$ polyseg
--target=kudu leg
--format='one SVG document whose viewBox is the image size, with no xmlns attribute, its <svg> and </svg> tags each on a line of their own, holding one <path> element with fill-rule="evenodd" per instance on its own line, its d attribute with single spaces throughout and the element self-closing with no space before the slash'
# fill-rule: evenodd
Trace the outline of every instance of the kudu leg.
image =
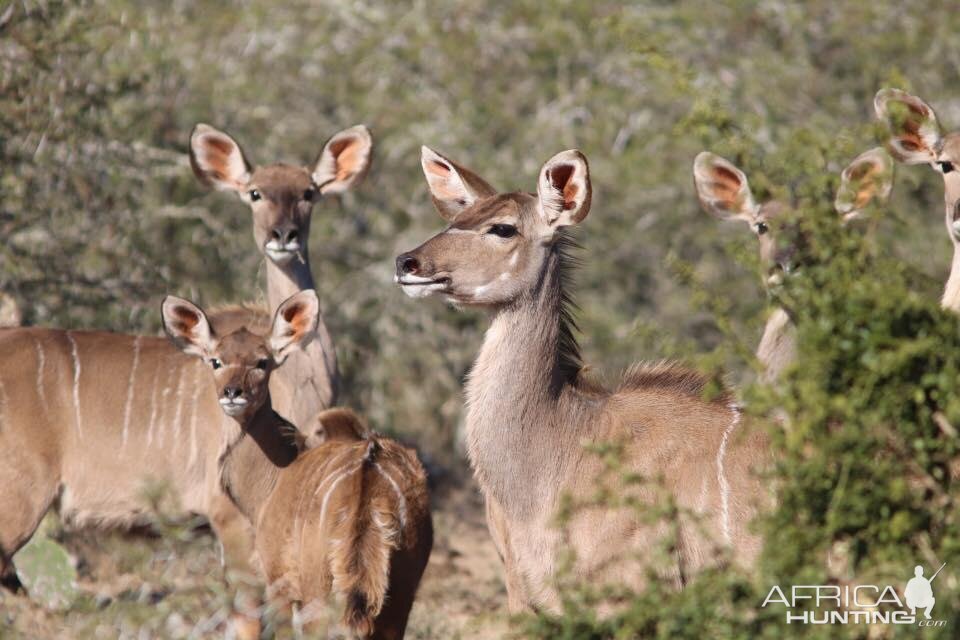
<svg viewBox="0 0 960 640">
<path fill-rule="evenodd" d="M 0 487 L 4 487 L 4 491 L 0 493 L 0 583 L 5 588 L 12 591 L 22 590 L 23 586 L 18 579 L 13 562 L 13 555 L 29 541 L 52 504 L 57 495 L 58 485 L 54 474 L 41 465 L 34 465 L 22 458 L 0 466 Z"/>
<path fill-rule="evenodd" d="M 224 571 L 227 582 L 235 596 L 234 606 L 235 612 L 230 621 L 230 635 L 240 640 L 255 639 L 260 635 L 260 613 L 262 601 L 262 580 L 253 561 L 254 553 L 254 529 L 229 498 L 223 494 L 218 494 L 211 502 L 209 517 L 210 523 L 222 547 Z"/>
</svg>

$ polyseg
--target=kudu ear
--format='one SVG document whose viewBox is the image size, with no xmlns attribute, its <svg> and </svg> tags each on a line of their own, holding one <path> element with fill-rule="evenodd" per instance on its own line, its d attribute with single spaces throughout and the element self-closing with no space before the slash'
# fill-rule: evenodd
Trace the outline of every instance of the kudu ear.
<svg viewBox="0 0 960 640">
<path fill-rule="evenodd" d="M 751 223 L 758 208 L 756 204 L 746 176 L 739 168 L 720 156 L 704 151 L 696 156 L 693 167 L 693 175 L 698 198 L 706 212 L 722 220 L 742 220 Z"/>
<path fill-rule="evenodd" d="M 252 168 L 238 143 L 227 134 L 201 122 L 195 126 L 190 139 L 190 158 L 191 166 L 196 176 L 204 185 L 221 190 L 243 191 L 250 180 Z"/>
<path fill-rule="evenodd" d="M 548 225 L 555 228 L 577 224 L 587 217 L 591 206 L 592 190 L 587 159 L 580 151 L 574 149 L 561 152 L 549 159 L 541 168 L 538 181 L 539 210 L 543 221 Z"/>
<path fill-rule="evenodd" d="M 168 295 L 163 300 L 161 309 L 163 329 L 175 345 L 185 353 L 203 358 L 208 356 L 215 350 L 216 336 L 204 312 L 195 304 L 185 299 Z"/>
<path fill-rule="evenodd" d="M 469 207 L 476 201 L 496 194 L 496 190 L 475 173 L 459 165 L 426 146 L 421 146 L 421 164 L 433 202 L 439 214 L 447 221 L 452 221 L 460 212 Z"/>
<path fill-rule="evenodd" d="M 337 133 L 326 142 L 314 166 L 312 178 L 322 194 L 337 194 L 345 192 L 364 178 L 372 161 L 373 140 L 369 130 L 363 125 L 357 125 Z"/>
<path fill-rule="evenodd" d="M 275 314 L 270 337 L 268 342 L 274 356 L 274 360 L 280 365 L 294 349 L 304 346 L 314 335 L 317 328 L 319 316 L 319 299 L 314 289 L 306 289 L 295 294 L 283 302 L 278 308 Z"/>
<path fill-rule="evenodd" d="M 883 147 L 876 147 L 861 154 L 844 169 L 841 175 L 841 183 L 835 199 L 835 208 L 845 222 L 860 217 L 864 209 L 874 200 L 884 200 L 889 197 L 893 185 L 894 169 L 894 160 Z"/>
<path fill-rule="evenodd" d="M 886 143 L 892 155 L 898 160 L 907 164 L 916 164 L 934 162 L 937 156 L 935 150 L 941 138 L 941 132 L 934 110 L 918 97 L 897 89 L 882 89 L 876 95 L 874 102 L 877 117 L 887 125 L 890 135 Z"/>
</svg>

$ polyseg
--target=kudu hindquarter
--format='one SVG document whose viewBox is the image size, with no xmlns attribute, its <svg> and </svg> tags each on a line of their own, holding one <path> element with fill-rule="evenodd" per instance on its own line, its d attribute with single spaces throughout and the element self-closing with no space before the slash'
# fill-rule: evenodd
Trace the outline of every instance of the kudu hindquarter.
<svg viewBox="0 0 960 640">
<path fill-rule="evenodd" d="M 353 413 L 342 409 L 327 410 L 317 418 L 324 442 L 305 452 L 304 439 L 296 427 L 273 410 L 269 385 L 270 376 L 315 332 L 320 307 L 315 293 L 309 289 L 294 295 L 278 307 L 271 328 L 263 335 L 244 326 L 230 333 L 216 333 L 202 310 L 191 302 L 170 296 L 163 302 L 163 327 L 179 347 L 209 364 L 221 407 L 231 420 L 222 428 L 209 430 L 221 441 L 218 472 L 221 485 L 255 528 L 257 554 L 266 575 L 270 597 L 283 608 L 289 603 L 301 603 L 299 618 L 320 630 L 327 626 L 323 613 L 329 596 L 337 593 L 344 602 L 343 624 L 360 637 L 402 638 L 413 600 L 433 544 L 426 475 L 414 452 L 391 440 L 367 433 Z"/>
<path fill-rule="evenodd" d="M 649 505 L 668 497 L 680 508 L 675 557 L 662 571 L 679 583 L 717 559 L 716 549 L 728 546 L 735 561 L 750 564 L 760 549 L 760 540 L 749 528 L 750 519 L 770 500 L 770 489 L 754 472 L 769 461 L 765 437 L 750 427 L 728 394 L 705 399 L 706 380 L 696 373 L 665 363 L 635 366 L 612 391 L 592 382 L 584 376 L 570 308 L 570 245 L 564 228 L 583 222 L 591 206 L 591 185 L 586 158 L 577 151 L 566 151 L 550 159 L 540 171 L 537 193 L 499 193 L 478 175 L 424 146 L 421 161 L 435 205 L 450 226 L 414 250 L 397 258 L 397 282 L 413 298 L 437 293 L 457 305 L 487 309 L 493 318 L 466 384 L 468 456 L 487 501 L 488 526 L 504 561 L 511 610 L 529 606 L 559 607 L 554 587 L 555 559 L 562 538 L 552 521 L 563 495 L 590 496 L 602 474 L 603 462 L 583 447 L 585 442 L 620 442 L 625 470 L 647 478 L 637 497 Z M 575 575 L 637 586 L 643 583 L 645 558 L 661 540 L 666 528 L 648 524 L 631 508 L 601 506 L 577 511 L 565 530 L 576 557 Z M 613 497 L 633 491 L 622 478 L 610 487 Z"/>
</svg>

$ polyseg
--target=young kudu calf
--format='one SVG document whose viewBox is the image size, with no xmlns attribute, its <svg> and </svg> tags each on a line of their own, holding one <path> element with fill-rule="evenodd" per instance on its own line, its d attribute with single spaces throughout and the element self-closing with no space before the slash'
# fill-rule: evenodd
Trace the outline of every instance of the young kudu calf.
<svg viewBox="0 0 960 640">
<path fill-rule="evenodd" d="M 748 528 L 752 516 L 770 500 L 768 488 L 754 474 L 754 467 L 766 465 L 769 451 L 764 437 L 745 427 L 738 408 L 727 395 L 705 400 L 705 378 L 668 363 L 636 365 L 613 391 L 584 380 L 571 312 L 570 293 L 571 257 L 565 228 L 582 222 L 590 210 L 591 186 L 586 158 L 578 150 L 565 151 L 550 159 L 540 171 L 537 193 L 499 193 L 472 172 L 424 146 L 421 162 L 436 208 L 450 226 L 415 249 L 396 258 L 397 282 L 413 298 L 437 293 L 456 305 L 487 309 L 493 318 L 466 384 L 468 455 L 487 502 L 488 525 L 505 564 L 510 609 L 559 605 L 553 581 L 561 535 L 552 521 L 565 493 L 577 498 L 591 495 L 604 466 L 598 455 L 585 451 L 584 442 L 622 443 L 625 469 L 647 479 L 638 497 L 649 504 L 658 500 L 657 478 L 681 510 L 679 535 L 667 574 L 680 585 L 694 572 L 717 561 L 716 547 L 729 545 L 735 562 L 752 563 L 761 542 Z M 575 575 L 640 587 L 644 579 L 645 555 L 662 540 L 663 527 L 646 524 L 634 509 L 611 507 L 577 510 L 565 531 L 576 555 Z M 632 491 L 627 484 L 617 484 L 612 495 Z"/>
<path fill-rule="evenodd" d="M 769 292 L 796 268 L 802 249 L 802 235 L 796 225 L 785 224 L 783 219 L 788 206 L 774 199 L 758 205 L 744 172 L 724 158 L 705 151 L 696 156 L 693 172 L 698 197 L 705 211 L 721 220 L 746 222 L 758 240 L 761 266 L 765 274 L 764 284 Z M 834 206 L 845 223 L 859 217 L 874 198 L 886 199 L 892 187 L 893 165 L 890 155 L 880 148 L 874 148 L 859 155 L 844 169 Z M 755 355 L 762 368 L 761 381 L 773 383 L 796 358 L 795 327 L 788 310 L 777 305 L 769 315 Z"/>
<path fill-rule="evenodd" d="M 266 258 L 267 300 L 270 310 L 299 290 L 315 289 L 307 250 L 313 205 L 325 196 L 342 193 L 356 185 L 365 175 L 372 160 L 372 139 L 366 127 L 358 125 L 335 134 L 324 146 L 315 163 L 307 168 L 279 163 L 254 168 L 238 143 L 227 134 L 204 124 L 198 124 L 191 135 L 190 158 L 194 172 L 202 183 L 220 190 L 234 191 L 251 207 L 255 242 Z M 335 351 L 330 335 L 321 316 L 316 337 L 303 351 L 292 354 L 288 363 L 273 379 L 271 393 L 276 407 L 296 425 L 306 425 L 320 410 L 336 404 L 339 376 Z"/>
<path fill-rule="evenodd" d="M 353 413 L 340 409 L 328 410 L 317 418 L 326 433 L 325 441 L 305 453 L 299 430 L 274 410 L 269 387 L 270 374 L 314 334 L 319 316 L 319 300 L 311 289 L 295 294 L 278 307 L 270 331 L 263 336 L 243 326 L 230 333 L 217 333 L 201 309 L 188 301 L 168 295 L 162 306 L 164 328 L 179 348 L 210 366 L 221 408 L 231 420 L 210 432 L 221 440 L 218 473 L 221 486 L 255 527 L 257 553 L 274 599 L 282 603 L 302 603 L 301 618 L 318 618 L 331 592 L 342 596 L 344 603 L 343 623 L 359 637 L 401 638 L 433 541 L 425 473 L 414 452 L 386 438 L 358 435 L 366 431 Z"/>
<path fill-rule="evenodd" d="M 889 132 L 887 146 L 897 160 L 906 164 L 926 164 L 942 175 L 944 183 L 945 209 L 945 222 L 948 235 L 955 248 L 950 272 L 940 304 L 945 308 L 960 312 L 960 131 L 943 134 L 934 110 L 918 97 L 896 89 L 883 89 L 877 93 L 874 103 L 877 116 L 887 125 Z"/>
</svg>

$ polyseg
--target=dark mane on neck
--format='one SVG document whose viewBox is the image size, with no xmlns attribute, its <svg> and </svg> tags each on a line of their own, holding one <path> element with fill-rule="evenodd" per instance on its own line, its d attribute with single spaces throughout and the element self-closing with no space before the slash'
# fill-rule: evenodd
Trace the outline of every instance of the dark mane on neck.
<svg viewBox="0 0 960 640">
<path fill-rule="evenodd" d="M 582 261 L 573 253 L 582 247 L 565 231 L 561 231 L 552 249 L 556 253 L 557 265 L 557 299 L 558 320 L 557 369 L 559 376 L 555 383 L 564 384 L 576 384 L 583 365 L 580 350 L 575 334 L 579 330 L 574 315 L 578 308 L 571 292 L 574 286 L 574 272 Z"/>
</svg>

